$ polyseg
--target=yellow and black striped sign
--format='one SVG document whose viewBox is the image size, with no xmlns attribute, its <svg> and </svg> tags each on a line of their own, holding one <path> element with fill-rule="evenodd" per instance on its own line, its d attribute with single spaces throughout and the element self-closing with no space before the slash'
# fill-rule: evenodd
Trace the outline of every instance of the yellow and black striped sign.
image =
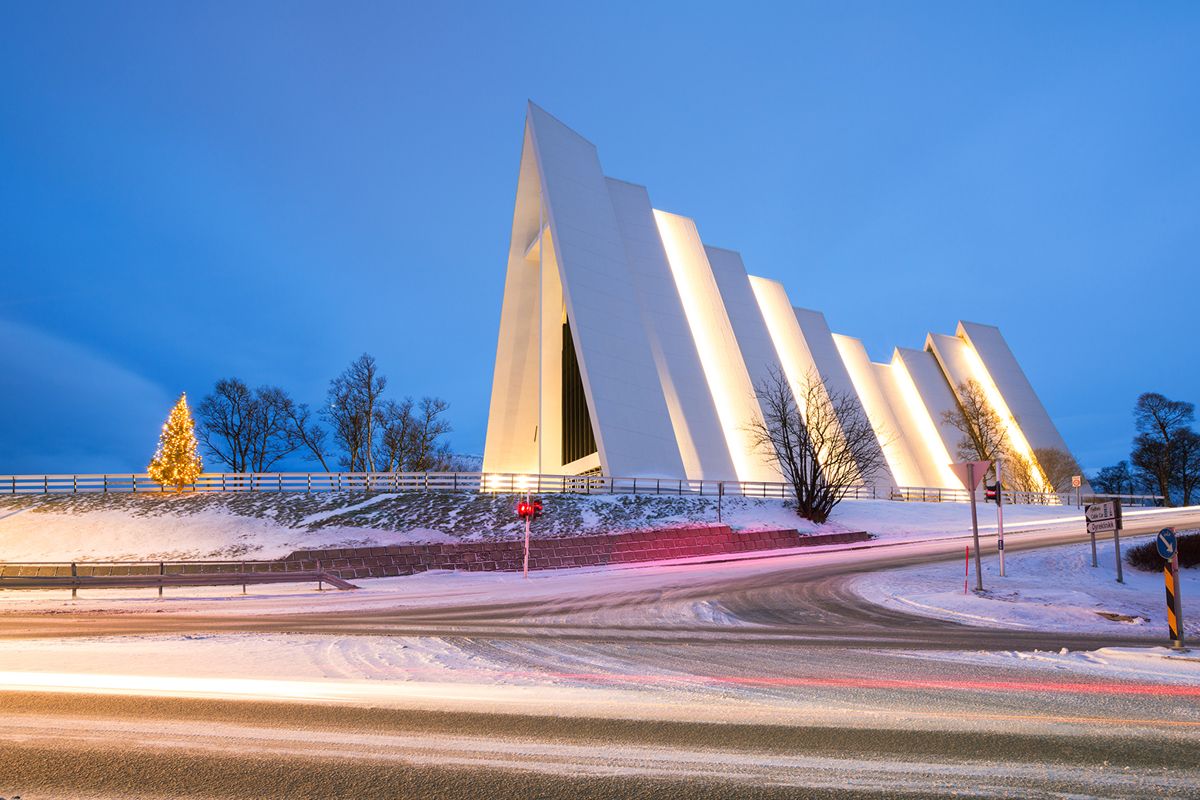
<svg viewBox="0 0 1200 800">
<path fill-rule="evenodd" d="M 1182 644 L 1182 632 L 1181 628 L 1178 578 L 1177 557 L 1164 564 L 1164 576 L 1166 592 L 1167 618 L 1170 638 L 1177 646 Z"/>
</svg>

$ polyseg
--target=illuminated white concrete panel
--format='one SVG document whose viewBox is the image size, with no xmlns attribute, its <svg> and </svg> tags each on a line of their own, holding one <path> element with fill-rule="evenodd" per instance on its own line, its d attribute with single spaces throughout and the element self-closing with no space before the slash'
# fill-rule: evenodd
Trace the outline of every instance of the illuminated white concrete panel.
<svg viewBox="0 0 1200 800">
<path fill-rule="evenodd" d="M 531 103 L 528 114 L 543 184 L 543 203 L 562 280 L 564 303 L 573 334 L 603 470 L 609 474 L 680 476 L 684 471 L 639 308 L 616 215 L 594 145 Z"/>
<path fill-rule="evenodd" d="M 566 313 L 561 278 L 551 234 L 547 225 L 535 248 L 537 256 L 532 262 L 534 269 L 540 270 L 541 299 L 540 312 L 542 321 L 539 344 L 541 351 L 540 371 L 538 377 L 541 385 L 537 445 L 540 451 L 539 472 L 544 472 L 547 466 L 559 467 L 562 463 L 562 389 L 561 356 L 563 344 L 562 321 Z"/>
<path fill-rule="evenodd" d="M 797 398 L 804 396 L 810 378 L 821 379 L 821 375 L 803 334 L 793 308 L 782 285 L 775 281 L 750 275 L 749 281 L 776 355 L 777 361 Z"/>
<path fill-rule="evenodd" d="M 859 414 L 866 412 L 822 314 L 810 310 L 795 308 L 790 304 L 785 290 L 778 282 L 750 275 L 750 282 L 780 363 L 796 397 L 803 396 L 811 379 L 822 382 L 829 396 L 844 396 L 857 405 Z M 894 481 L 890 467 L 885 458 L 882 466 L 871 478 L 871 483 L 887 486 L 893 485 Z"/>
<path fill-rule="evenodd" d="M 772 368 L 780 368 L 775 349 L 756 299 L 740 254 L 731 250 L 706 245 L 704 249 L 724 305 L 734 332 L 746 371 L 755 387 L 761 386 L 769 376 Z"/>
<path fill-rule="evenodd" d="M 933 353 L 907 348 L 897 348 L 892 362 L 898 387 L 909 399 L 908 404 L 915 424 L 922 432 L 921 443 L 927 457 L 922 463 L 922 470 L 927 475 L 934 471 L 942 476 L 933 486 L 961 488 L 961 483 L 949 469 L 949 464 L 959 460 L 956 452 L 962 434 L 943 418 L 947 411 L 958 412 L 958 403 Z M 913 402 L 913 392 L 918 403 Z"/>
<path fill-rule="evenodd" d="M 735 480 L 737 475 L 705 377 L 696 346 L 664 249 L 646 188 L 608 178 L 608 187 L 624 243 L 630 272 L 644 322 L 649 345 L 667 406 L 686 476 L 691 479 Z"/>
<path fill-rule="evenodd" d="M 925 348 L 935 356 L 955 394 L 960 396 L 962 385 L 974 380 L 982 389 L 990 408 L 995 411 L 1003 426 L 1010 446 L 1022 457 L 1036 464 L 1033 452 L 1020 426 L 975 350 L 964 339 L 940 334 L 928 334 Z"/>
<path fill-rule="evenodd" d="M 845 396 L 858 403 L 858 412 L 866 415 L 866 410 L 837 347 L 825 318 L 821 312 L 808 309 L 794 308 L 793 312 L 819 375 L 831 394 Z M 895 485 L 895 480 L 885 456 L 883 465 L 871 478 L 870 483 L 886 486 Z"/>
<path fill-rule="evenodd" d="M 524 139 L 502 306 L 483 463 L 483 470 L 490 472 L 535 472 L 539 466 L 535 438 L 539 421 L 538 396 L 538 345 L 537 328 L 539 297 L 539 272 L 525 261 L 527 243 L 536 239 L 539 229 L 538 211 L 541 179 L 538 171 L 531 132 L 527 123 Z"/>
<path fill-rule="evenodd" d="M 694 222 L 686 217 L 655 210 L 654 216 L 697 351 L 709 391 L 715 406 L 729 454 L 739 479 L 745 481 L 765 481 L 778 479 L 778 473 L 770 469 L 754 446 L 748 427 L 762 420 L 762 414 L 728 314 Z"/>
<path fill-rule="evenodd" d="M 849 375 L 855 391 L 875 432 L 890 471 L 889 478 L 894 479 L 894 484 L 890 481 L 883 485 L 930 486 L 920 467 L 920 460 L 908 445 L 916 432 L 906 428 L 893 408 L 893 404 L 902 401 L 891 386 L 892 376 L 889 365 L 871 363 L 861 340 L 833 333 L 833 340 Z"/>
<path fill-rule="evenodd" d="M 956 334 L 973 349 L 996 388 L 1030 447 L 1036 449 L 1045 448 L 1071 452 L 997 327 L 983 324 L 959 321 Z"/>
</svg>

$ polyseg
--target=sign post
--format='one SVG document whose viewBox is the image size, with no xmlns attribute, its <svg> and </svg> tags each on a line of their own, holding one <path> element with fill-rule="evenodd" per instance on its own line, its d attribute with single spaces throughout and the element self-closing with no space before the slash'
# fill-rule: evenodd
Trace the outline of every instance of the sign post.
<svg viewBox="0 0 1200 800">
<path fill-rule="evenodd" d="M 1005 578 L 1005 563 L 1004 540 L 1003 517 L 1003 499 L 1002 478 L 1001 474 L 1002 468 L 1002 460 L 996 460 L 996 481 L 995 490 L 996 494 L 997 514 L 998 527 L 997 532 L 997 544 L 999 553 L 1000 565 L 1000 576 Z"/>
<path fill-rule="evenodd" d="M 991 466 L 991 461 L 973 461 L 950 464 L 951 468 L 964 484 L 968 491 L 971 512 L 977 583 L 976 591 L 983 591 L 978 524 L 975 491 L 980 481 L 985 477 L 987 469 Z"/>
<path fill-rule="evenodd" d="M 1179 582 L 1179 566 L 1177 542 L 1174 528 L 1164 528 L 1157 536 L 1156 544 L 1159 555 L 1164 559 L 1164 576 L 1166 595 L 1168 630 L 1173 649 L 1184 650 L 1182 609 Z"/>
<path fill-rule="evenodd" d="M 528 579 L 530 544 L 530 532 L 531 520 L 541 514 L 543 508 L 540 500 L 533 499 L 530 493 L 526 492 L 525 499 L 518 502 L 517 507 L 518 516 L 524 519 L 525 524 L 524 533 L 523 578 Z"/>
<path fill-rule="evenodd" d="M 1113 500 L 1089 504 L 1085 510 L 1085 518 L 1088 532 L 1091 538 L 1093 562 L 1093 567 L 1097 566 L 1095 534 L 1112 530 L 1114 541 L 1116 560 L 1117 581 L 1123 584 L 1123 570 L 1122 566 L 1119 534 L 1122 527 L 1121 505 L 1119 500 Z"/>
<path fill-rule="evenodd" d="M 964 595 L 968 594 L 969 567 L 970 555 L 970 547 L 968 544 L 965 548 L 964 573 Z"/>
<path fill-rule="evenodd" d="M 1115 526 L 1113 532 L 1116 562 L 1117 582 L 1123 584 L 1123 569 L 1120 540 L 1120 532 L 1122 528 L 1122 507 L 1119 499 L 1113 501 L 1113 506 L 1115 513 Z"/>
<path fill-rule="evenodd" d="M 1072 480 L 1071 486 L 1076 489 L 1077 501 L 1077 508 L 1081 506 L 1081 497 L 1082 475 L 1074 475 L 1071 480 Z"/>
<path fill-rule="evenodd" d="M 1124 583 L 1124 577 L 1121 567 L 1121 500 L 1105 500 L 1104 503 L 1090 503 L 1084 511 L 1084 518 L 1087 522 L 1087 535 L 1092 537 L 1092 566 L 1096 566 L 1096 535 L 1112 530 L 1112 542 L 1117 552 L 1117 583 Z"/>
</svg>

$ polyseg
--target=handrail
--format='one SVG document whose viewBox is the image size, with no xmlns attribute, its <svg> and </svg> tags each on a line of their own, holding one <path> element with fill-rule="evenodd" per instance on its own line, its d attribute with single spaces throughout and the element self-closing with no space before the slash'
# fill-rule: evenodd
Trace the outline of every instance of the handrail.
<svg viewBox="0 0 1200 800">
<path fill-rule="evenodd" d="M 790 485 L 782 482 L 725 481 L 672 478 L 465 472 L 271 472 L 263 473 L 204 473 L 193 483 L 183 487 L 184 492 L 294 492 L 317 493 L 340 491 L 391 493 L 409 491 L 449 491 L 490 493 L 683 495 L 720 497 L 731 496 L 787 499 L 791 493 Z M 0 495 L 127 493 L 172 493 L 175 488 L 158 485 L 145 473 L 94 473 L 80 474 L 0 475 Z M 865 485 L 849 487 L 845 500 L 872 499 L 933 502 L 965 502 L 970 498 L 966 490 L 934 487 L 895 487 Z M 1159 495 L 1008 492 L 1003 493 L 1008 504 L 1077 505 L 1096 499 L 1119 499 L 1124 505 L 1158 505 L 1164 499 Z M 982 491 L 975 496 L 982 502 Z"/>
</svg>

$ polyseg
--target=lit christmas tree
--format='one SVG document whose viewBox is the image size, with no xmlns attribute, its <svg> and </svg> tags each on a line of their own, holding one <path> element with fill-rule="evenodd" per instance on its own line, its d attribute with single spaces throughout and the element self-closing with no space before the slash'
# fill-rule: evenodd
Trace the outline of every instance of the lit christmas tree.
<svg viewBox="0 0 1200 800">
<path fill-rule="evenodd" d="M 182 492 L 183 486 L 193 484 L 202 472 L 202 463 L 198 452 L 193 420 L 184 393 L 172 409 L 161 433 L 158 448 L 148 468 L 150 478 L 164 486 L 172 485 Z"/>
</svg>

